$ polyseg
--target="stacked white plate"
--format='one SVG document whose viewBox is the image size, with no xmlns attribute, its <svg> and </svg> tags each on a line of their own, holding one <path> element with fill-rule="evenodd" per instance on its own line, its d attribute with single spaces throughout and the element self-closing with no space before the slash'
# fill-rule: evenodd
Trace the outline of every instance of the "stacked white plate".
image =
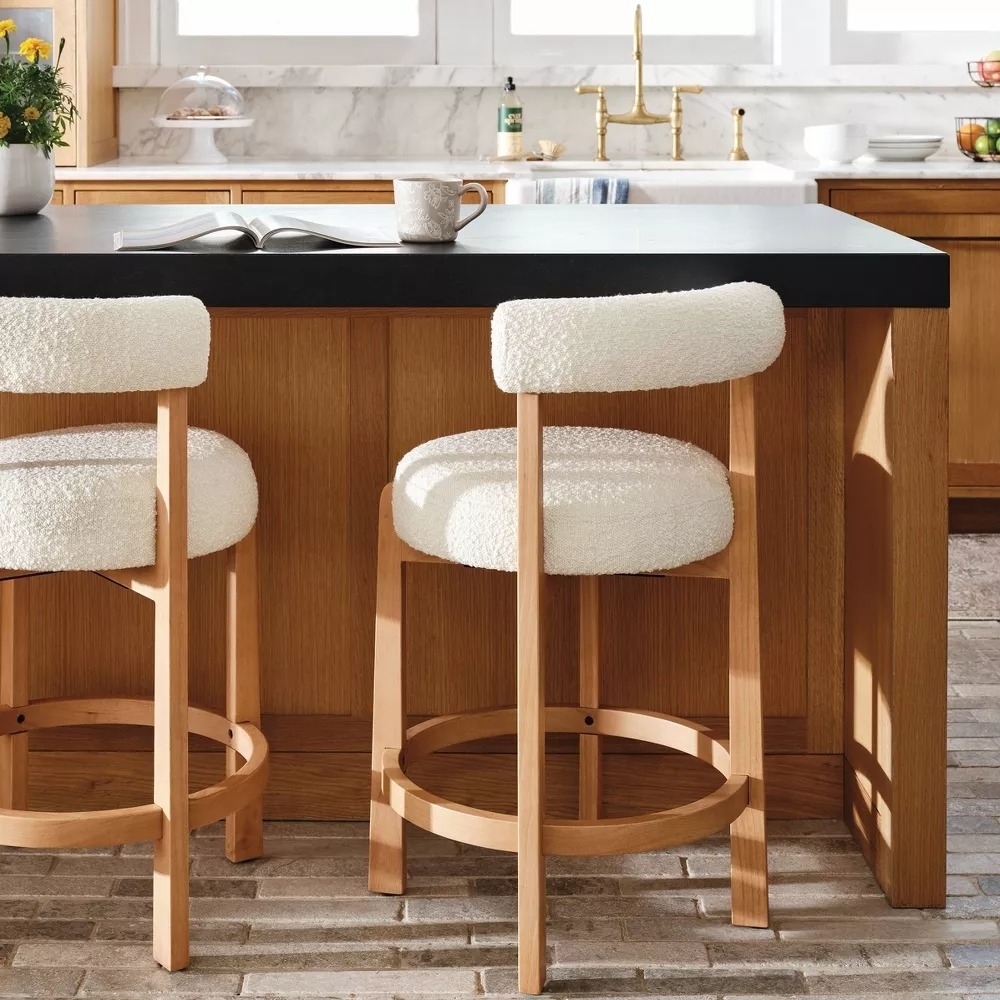
<svg viewBox="0 0 1000 1000">
<path fill-rule="evenodd" d="M 869 154 L 879 161 L 913 162 L 923 161 L 941 148 L 945 137 L 938 135 L 926 135 L 902 134 L 871 137 L 868 144 Z"/>
</svg>

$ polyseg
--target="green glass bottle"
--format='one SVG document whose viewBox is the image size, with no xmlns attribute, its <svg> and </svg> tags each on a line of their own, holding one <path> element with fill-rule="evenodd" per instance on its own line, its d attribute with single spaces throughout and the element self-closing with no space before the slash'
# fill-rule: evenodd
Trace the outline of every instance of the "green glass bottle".
<svg viewBox="0 0 1000 1000">
<path fill-rule="evenodd" d="M 521 156 L 523 149 L 522 139 L 523 111 L 521 102 L 517 95 L 513 78 L 509 76 L 503 90 L 502 97 L 498 107 L 497 142 L 497 155 L 502 157 Z"/>
</svg>

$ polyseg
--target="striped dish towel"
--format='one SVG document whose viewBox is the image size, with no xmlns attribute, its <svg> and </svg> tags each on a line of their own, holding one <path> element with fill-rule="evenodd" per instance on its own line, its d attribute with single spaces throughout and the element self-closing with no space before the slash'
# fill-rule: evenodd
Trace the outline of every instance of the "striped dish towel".
<svg viewBox="0 0 1000 1000">
<path fill-rule="evenodd" d="M 535 204 L 626 204 L 628 199 L 629 183 L 627 178 L 558 178 L 535 180 Z"/>
</svg>

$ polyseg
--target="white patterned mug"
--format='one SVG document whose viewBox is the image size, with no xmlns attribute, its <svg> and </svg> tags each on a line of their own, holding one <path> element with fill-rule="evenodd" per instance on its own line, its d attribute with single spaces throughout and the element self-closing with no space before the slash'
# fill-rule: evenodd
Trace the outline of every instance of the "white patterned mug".
<svg viewBox="0 0 1000 1000">
<path fill-rule="evenodd" d="M 457 178 L 406 177 L 395 179 L 393 183 L 399 239 L 405 242 L 453 242 L 456 238 L 457 232 L 484 212 L 488 203 L 488 193 L 479 183 L 464 183 Z M 479 196 L 479 203 L 469 216 L 460 219 L 461 195 L 474 190 Z"/>
</svg>

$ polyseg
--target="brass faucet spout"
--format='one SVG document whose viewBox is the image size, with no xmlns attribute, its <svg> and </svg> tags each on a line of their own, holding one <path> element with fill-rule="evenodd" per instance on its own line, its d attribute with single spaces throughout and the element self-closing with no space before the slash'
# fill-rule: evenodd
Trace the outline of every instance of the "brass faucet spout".
<svg viewBox="0 0 1000 1000">
<path fill-rule="evenodd" d="M 671 111 L 668 115 L 656 115 L 647 109 L 644 99 L 642 9 L 637 3 L 634 16 L 633 56 L 636 71 L 634 101 L 630 111 L 619 114 L 610 114 L 607 109 L 605 88 L 581 85 L 576 88 L 577 93 L 596 93 L 598 97 L 595 117 L 597 128 L 597 160 L 606 161 L 606 133 L 608 124 L 644 125 L 671 124 L 673 159 L 682 159 L 681 152 L 682 111 L 680 93 L 700 93 L 702 88 L 698 86 L 674 87 Z"/>
</svg>

